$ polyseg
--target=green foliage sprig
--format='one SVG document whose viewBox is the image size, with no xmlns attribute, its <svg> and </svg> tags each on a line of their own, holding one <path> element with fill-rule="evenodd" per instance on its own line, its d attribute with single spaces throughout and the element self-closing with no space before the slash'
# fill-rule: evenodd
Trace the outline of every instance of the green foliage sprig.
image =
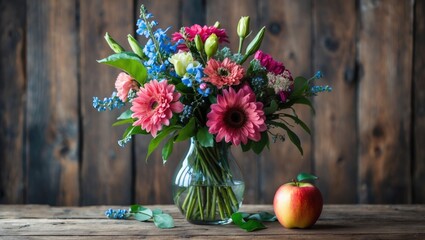
<svg viewBox="0 0 425 240">
<path fill-rule="evenodd" d="M 163 229 L 167 229 L 175 227 L 174 222 L 172 216 L 164 212 L 160 209 L 153 209 L 147 208 L 141 205 L 133 205 L 127 210 L 116 210 L 110 209 L 104 213 L 108 218 L 115 219 L 132 219 L 143 222 L 153 222 L 156 227 Z"/>
<path fill-rule="evenodd" d="M 273 222 L 277 220 L 276 216 L 273 214 L 267 212 L 263 212 L 252 214 L 247 213 L 243 212 L 237 212 L 232 214 L 232 219 L 233 223 L 242 229 L 246 230 L 247 232 L 258 231 L 256 230 L 266 229 L 266 226 L 261 222 Z"/>
</svg>

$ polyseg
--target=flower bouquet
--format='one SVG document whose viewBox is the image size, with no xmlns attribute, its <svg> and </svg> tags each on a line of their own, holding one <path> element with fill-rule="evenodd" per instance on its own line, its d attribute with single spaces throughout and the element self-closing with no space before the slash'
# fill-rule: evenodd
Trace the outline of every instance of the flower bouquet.
<svg viewBox="0 0 425 240">
<path fill-rule="evenodd" d="M 227 47 L 219 46 L 229 41 L 226 30 L 221 28 L 218 22 L 213 26 L 194 25 L 190 27 L 183 27 L 170 37 L 166 35 L 170 28 L 163 30 L 142 5 L 137 23 L 137 34 L 148 38 L 144 47 L 133 37 L 128 34 L 128 41 L 132 51 L 127 51 L 108 34 L 104 36 L 115 54 L 98 61 L 123 70 L 118 76 L 115 83 L 116 92 L 103 100 L 93 97 L 93 106 L 99 111 L 110 110 L 130 105 L 119 117 L 115 125 L 130 124 L 117 144 L 124 146 L 136 134 L 153 135 L 149 144 L 146 159 L 159 147 L 162 146 L 162 158 L 165 163 L 172 153 L 174 143 L 189 140 L 191 144 L 187 154 L 176 171 L 173 182 L 173 193 L 174 201 L 188 221 L 195 223 L 207 223 L 218 224 L 230 222 L 231 215 L 239 209 L 242 201 L 244 189 L 243 179 L 229 150 L 230 145 L 240 146 L 244 152 L 251 150 L 259 154 L 272 142 L 288 137 L 303 154 L 300 140 L 291 129 L 295 124 L 301 126 L 306 132 L 310 133 L 309 127 L 298 117 L 293 106 L 298 103 L 313 107 L 309 98 L 320 92 L 332 90 L 329 86 L 313 86 L 315 81 L 323 76 L 319 71 L 310 79 L 299 77 L 293 78 L 292 73 L 280 62 L 273 59 L 270 55 L 259 50 L 265 31 L 264 26 L 247 44 L 243 44 L 250 38 L 249 17 L 242 17 L 238 24 L 239 47 L 237 52 L 233 52 Z"/>
</svg>

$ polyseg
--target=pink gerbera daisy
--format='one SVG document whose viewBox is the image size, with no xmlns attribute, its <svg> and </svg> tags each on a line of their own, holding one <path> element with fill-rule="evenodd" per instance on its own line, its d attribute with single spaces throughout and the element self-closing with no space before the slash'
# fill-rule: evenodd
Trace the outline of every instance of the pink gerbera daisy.
<svg viewBox="0 0 425 240">
<path fill-rule="evenodd" d="M 127 100 L 128 94 L 131 89 L 138 89 L 138 85 L 137 84 L 131 76 L 123 72 L 121 72 L 118 76 L 115 83 L 115 87 L 117 91 L 117 95 L 121 101 L 122 100 L 124 102 Z"/>
<path fill-rule="evenodd" d="M 137 94 L 137 97 L 133 100 L 131 110 L 133 112 L 132 117 L 138 119 L 132 125 L 135 126 L 140 125 L 142 129 L 150 132 L 153 137 L 156 137 L 157 132 L 161 130 L 163 125 L 169 126 L 173 113 L 179 113 L 183 111 L 183 104 L 178 101 L 181 95 L 181 94 L 175 91 L 175 86 L 171 84 L 168 84 L 166 80 L 159 82 L 156 80 L 152 80 L 144 85 Z"/>
<path fill-rule="evenodd" d="M 207 75 L 204 80 L 211 83 L 219 88 L 221 88 L 224 86 L 238 85 L 243 77 L 245 73 L 244 67 L 233 62 L 229 58 L 225 58 L 222 63 L 214 59 L 210 59 L 207 63 L 207 65 L 203 72 Z"/>
<path fill-rule="evenodd" d="M 207 115 L 208 120 L 206 124 L 209 128 L 209 132 L 212 134 L 216 134 L 216 141 L 218 142 L 224 140 L 228 143 L 230 142 L 235 145 L 239 145 L 241 143 L 246 144 L 248 140 L 259 141 L 261 138 L 261 133 L 267 129 L 265 122 L 265 115 L 263 109 L 263 104 L 260 102 L 256 102 L 255 95 L 248 85 L 246 85 L 236 92 L 232 87 L 223 91 L 223 95 L 218 95 L 216 104 L 211 104 L 211 110 Z"/>
<path fill-rule="evenodd" d="M 224 42 L 228 42 L 228 37 L 224 29 L 219 29 L 213 26 L 208 26 L 204 25 L 203 27 L 197 24 L 193 25 L 193 26 L 184 28 L 184 32 L 185 36 L 180 32 L 176 32 L 172 35 L 172 39 L 174 42 L 178 42 L 180 40 L 186 40 L 193 41 L 196 35 L 200 35 L 201 39 L 204 43 L 209 36 L 214 33 L 218 38 L 220 43 Z M 188 51 L 187 46 L 184 44 L 179 44 L 177 49 L 181 50 Z"/>
</svg>

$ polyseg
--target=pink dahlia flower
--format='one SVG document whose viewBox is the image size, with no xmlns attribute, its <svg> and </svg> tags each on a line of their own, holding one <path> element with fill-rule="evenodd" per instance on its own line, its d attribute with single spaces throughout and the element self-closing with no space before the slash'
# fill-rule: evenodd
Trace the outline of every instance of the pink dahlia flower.
<svg viewBox="0 0 425 240">
<path fill-rule="evenodd" d="M 175 91 L 175 86 L 171 84 L 168 84 L 166 80 L 159 82 L 156 80 L 152 80 L 144 85 L 137 94 L 137 97 L 133 100 L 131 110 L 133 112 L 132 117 L 138 119 L 132 125 L 135 126 L 140 125 L 142 129 L 150 132 L 153 137 L 156 137 L 157 132 L 161 130 L 163 125 L 169 126 L 173 113 L 179 113 L 183 111 L 183 104 L 178 101 L 181 95 L 181 94 Z"/>
<path fill-rule="evenodd" d="M 214 33 L 218 38 L 220 43 L 224 42 L 228 42 L 228 37 L 224 29 L 219 29 L 213 26 L 208 26 L 204 25 L 202 28 L 199 24 L 192 25 L 194 26 L 184 28 L 184 31 L 186 35 L 186 39 L 180 32 L 176 32 L 172 35 L 172 39 L 174 42 L 178 42 L 180 40 L 185 40 L 193 41 L 196 35 L 200 35 L 201 39 L 204 43 L 209 36 Z M 184 44 L 179 44 L 177 49 L 181 50 L 188 51 L 187 46 Z"/>
<path fill-rule="evenodd" d="M 273 59 L 271 55 L 265 53 L 260 50 L 259 50 L 255 53 L 254 58 L 255 59 L 256 59 L 260 62 L 261 66 L 265 67 L 267 70 L 268 71 L 273 73 L 277 75 L 283 73 L 283 72 L 285 69 L 285 68 L 284 64 Z"/>
<path fill-rule="evenodd" d="M 216 86 L 216 87 L 221 88 L 224 86 L 238 85 L 243 77 L 244 77 L 245 71 L 243 67 L 233 62 L 229 58 L 225 58 L 222 63 L 214 59 L 210 59 L 207 63 L 206 67 L 203 72 L 208 76 L 204 78 L 204 81 L 209 82 Z"/>
<path fill-rule="evenodd" d="M 117 91 L 117 95 L 121 101 L 122 100 L 124 102 L 127 100 L 128 94 L 131 89 L 138 89 L 138 85 L 137 84 L 131 76 L 123 72 L 121 72 L 118 76 L 115 83 L 115 87 Z"/>
<path fill-rule="evenodd" d="M 241 143 L 246 144 L 248 140 L 259 141 L 261 138 L 261 133 L 267 129 L 265 122 L 265 115 L 263 109 L 263 104 L 260 102 L 256 102 L 255 95 L 247 84 L 236 92 L 233 88 L 223 90 L 223 94 L 217 96 L 217 103 L 211 105 L 211 110 L 207 115 L 208 120 L 206 124 L 209 128 L 209 132 L 212 134 L 216 134 L 216 141 L 218 142 L 224 140 L 228 143 L 230 142 L 235 145 L 239 145 Z"/>
</svg>

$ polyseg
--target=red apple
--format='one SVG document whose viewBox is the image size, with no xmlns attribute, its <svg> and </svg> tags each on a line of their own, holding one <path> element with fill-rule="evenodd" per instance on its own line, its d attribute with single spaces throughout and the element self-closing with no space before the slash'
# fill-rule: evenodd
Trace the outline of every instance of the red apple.
<svg viewBox="0 0 425 240">
<path fill-rule="evenodd" d="M 320 216 L 323 206 L 323 199 L 319 189 L 310 183 L 295 181 L 295 180 L 281 186 L 277 191 L 274 197 L 274 211 L 280 224 L 287 228 L 307 228 L 313 226 Z"/>
</svg>

